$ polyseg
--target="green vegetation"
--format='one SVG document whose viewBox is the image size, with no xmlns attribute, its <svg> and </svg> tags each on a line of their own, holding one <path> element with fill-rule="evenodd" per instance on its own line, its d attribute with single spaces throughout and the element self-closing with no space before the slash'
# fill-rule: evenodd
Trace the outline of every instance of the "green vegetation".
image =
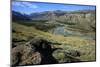
<svg viewBox="0 0 100 67">
<path fill-rule="evenodd" d="M 35 21 L 28 22 L 24 22 L 20 21 L 15 23 L 17 23 L 28 26 L 35 27 L 35 28 L 46 32 L 51 29 L 54 28 L 60 24 L 56 25 L 58 24 L 52 24 L 54 23 L 50 24 L 52 23 L 46 23 L 46 20 L 41 20 L 43 21 L 39 20 L 33 20 Z M 49 22 L 48 20 L 47 22 Z"/>
<path fill-rule="evenodd" d="M 83 39 L 80 37 L 72 36 L 74 37 L 66 37 L 59 35 L 54 35 L 47 32 L 44 32 L 35 28 L 35 27 L 24 25 L 13 22 L 12 26 L 13 24 L 12 30 L 13 28 L 12 39 L 13 37 L 13 42 L 17 42 L 15 41 L 20 42 L 24 42 L 22 41 L 26 42 L 34 38 L 35 37 L 39 37 L 44 39 L 48 41 L 54 43 L 58 43 L 62 45 L 53 44 L 54 46 L 62 48 L 64 52 L 69 52 L 70 57 L 77 58 L 81 60 L 79 61 L 95 61 L 95 40 L 87 40 Z M 66 57 L 65 54 L 57 52 L 55 53 L 54 54 L 58 53 L 57 54 L 59 55 L 55 56 L 57 55 L 54 56 L 60 61 L 58 62 L 62 62 L 62 60 Z M 80 56 L 76 57 L 73 55 L 71 55 L 75 53 L 75 51 L 78 51 L 80 54 Z M 66 61 L 68 60 L 67 58 Z M 65 63 L 65 60 L 64 61 Z"/>
</svg>

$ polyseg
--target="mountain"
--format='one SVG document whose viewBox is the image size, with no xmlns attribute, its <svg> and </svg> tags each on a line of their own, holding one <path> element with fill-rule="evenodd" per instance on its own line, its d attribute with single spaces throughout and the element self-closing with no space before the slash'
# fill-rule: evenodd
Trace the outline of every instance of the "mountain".
<svg viewBox="0 0 100 67">
<path fill-rule="evenodd" d="M 35 19 L 40 20 L 50 20 L 55 19 L 59 16 L 61 16 L 67 13 L 64 11 L 57 10 L 55 11 L 47 11 L 36 13 L 34 13 L 30 14 L 30 16 L 33 20 L 37 20 Z"/>
<path fill-rule="evenodd" d="M 21 12 L 12 11 L 12 19 L 15 21 L 30 21 L 30 20 L 36 24 L 33 24 L 37 26 L 35 27 L 39 27 L 40 26 L 39 30 L 40 29 L 41 30 L 42 28 L 42 31 L 45 27 L 50 26 L 54 26 L 52 25 L 57 26 L 54 24 L 60 25 L 58 24 L 63 25 L 67 25 L 68 28 L 77 29 L 84 31 L 83 30 L 86 32 L 91 31 L 95 31 L 96 27 L 95 28 L 96 20 L 96 15 L 94 14 L 96 14 L 95 10 L 86 10 L 80 11 L 82 10 L 76 11 L 63 11 L 57 10 L 55 11 L 47 11 L 41 12 L 31 13 L 30 15 L 24 14 L 19 13 Z M 35 22 L 39 22 L 40 23 L 35 23 Z M 45 22 L 44 24 L 42 23 Z"/>
<path fill-rule="evenodd" d="M 29 15 L 19 13 L 21 12 L 12 11 L 12 20 L 15 21 L 20 21 L 18 20 L 26 21 L 27 19 L 27 21 L 31 20 L 29 16 Z"/>
<path fill-rule="evenodd" d="M 95 15 L 95 10 L 89 10 L 79 11 L 81 10 L 77 11 L 63 11 L 58 10 L 54 11 L 47 11 L 41 12 L 31 13 L 30 15 L 24 14 L 19 13 L 21 12 L 12 11 L 12 16 L 13 20 L 52 20 L 65 21 L 69 21 L 73 22 L 74 20 L 79 21 L 80 18 L 87 18 L 87 14 L 89 16 L 90 13 L 91 14 Z M 75 19 L 72 21 L 70 20 Z M 92 15 L 90 15 L 90 16 L 91 16 Z"/>
<path fill-rule="evenodd" d="M 88 14 L 95 14 L 95 10 L 91 10 L 77 11 L 63 11 L 58 10 L 54 11 L 47 11 L 35 13 L 30 14 L 30 17 L 34 20 L 52 20 L 56 19 L 56 20 L 60 19 L 58 18 L 62 16 L 67 16 L 71 14 L 85 14 L 83 15 Z M 62 17 L 62 19 L 63 19 L 63 18 Z"/>
</svg>

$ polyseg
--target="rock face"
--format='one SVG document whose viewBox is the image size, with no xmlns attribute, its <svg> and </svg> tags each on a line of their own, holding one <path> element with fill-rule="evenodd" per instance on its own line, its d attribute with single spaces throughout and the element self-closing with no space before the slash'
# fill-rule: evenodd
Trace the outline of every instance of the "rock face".
<svg viewBox="0 0 100 67">
<path fill-rule="evenodd" d="M 29 44 L 25 45 L 27 44 L 23 45 L 19 45 L 13 48 L 12 49 L 12 65 L 21 65 L 34 64 L 39 64 L 41 62 L 40 53 L 35 51 L 35 48 L 33 47 Z"/>
<path fill-rule="evenodd" d="M 12 48 L 12 65 L 15 66 L 30 65 L 46 64 L 53 64 L 71 62 L 76 62 L 81 61 L 79 59 L 75 58 L 74 59 L 74 54 L 76 58 L 78 56 L 80 55 L 78 51 L 74 51 L 68 52 L 63 51 L 63 49 L 52 46 L 52 44 L 46 40 L 41 38 L 35 38 L 26 43 L 21 45 L 17 45 L 16 47 Z"/>
<path fill-rule="evenodd" d="M 56 59 L 52 56 L 52 52 L 56 49 L 52 49 L 50 43 L 47 41 L 39 38 L 35 38 L 25 44 L 16 46 L 17 47 L 12 48 L 12 65 L 15 65 L 13 66 L 18 65 L 24 65 L 39 64 L 45 64 L 58 63 Z"/>
</svg>

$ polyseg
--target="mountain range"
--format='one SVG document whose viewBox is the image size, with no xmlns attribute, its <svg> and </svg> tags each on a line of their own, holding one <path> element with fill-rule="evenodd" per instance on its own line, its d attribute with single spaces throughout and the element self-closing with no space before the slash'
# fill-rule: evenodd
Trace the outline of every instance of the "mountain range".
<svg viewBox="0 0 100 67">
<path fill-rule="evenodd" d="M 69 25 L 70 28 L 83 29 L 81 30 L 91 31 L 95 31 L 96 17 L 96 11 L 94 10 L 88 10 L 80 11 L 82 10 L 76 11 L 63 11 L 58 10 L 54 11 L 47 11 L 34 13 L 28 14 L 30 15 L 19 13 L 21 12 L 12 11 L 12 20 L 17 21 L 36 21 L 34 22 L 38 21 L 41 22 L 39 21 L 44 22 L 51 23 L 53 26 L 56 22 L 58 25 L 58 23 L 62 24 Z"/>
</svg>

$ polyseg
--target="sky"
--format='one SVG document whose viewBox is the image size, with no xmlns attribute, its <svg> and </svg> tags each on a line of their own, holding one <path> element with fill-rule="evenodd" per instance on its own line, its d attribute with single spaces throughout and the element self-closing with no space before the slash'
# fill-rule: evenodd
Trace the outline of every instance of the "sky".
<svg viewBox="0 0 100 67">
<path fill-rule="evenodd" d="M 25 2 L 17 1 L 13 1 L 12 4 L 12 10 L 16 11 L 27 14 L 38 12 L 49 11 L 61 10 L 62 11 L 71 11 L 84 10 L 95 10 L 96 9 L 95 6 L 83 5 L 67 4 L 63 4 L 51 3 L 35 2 Z"/>
</svg>

